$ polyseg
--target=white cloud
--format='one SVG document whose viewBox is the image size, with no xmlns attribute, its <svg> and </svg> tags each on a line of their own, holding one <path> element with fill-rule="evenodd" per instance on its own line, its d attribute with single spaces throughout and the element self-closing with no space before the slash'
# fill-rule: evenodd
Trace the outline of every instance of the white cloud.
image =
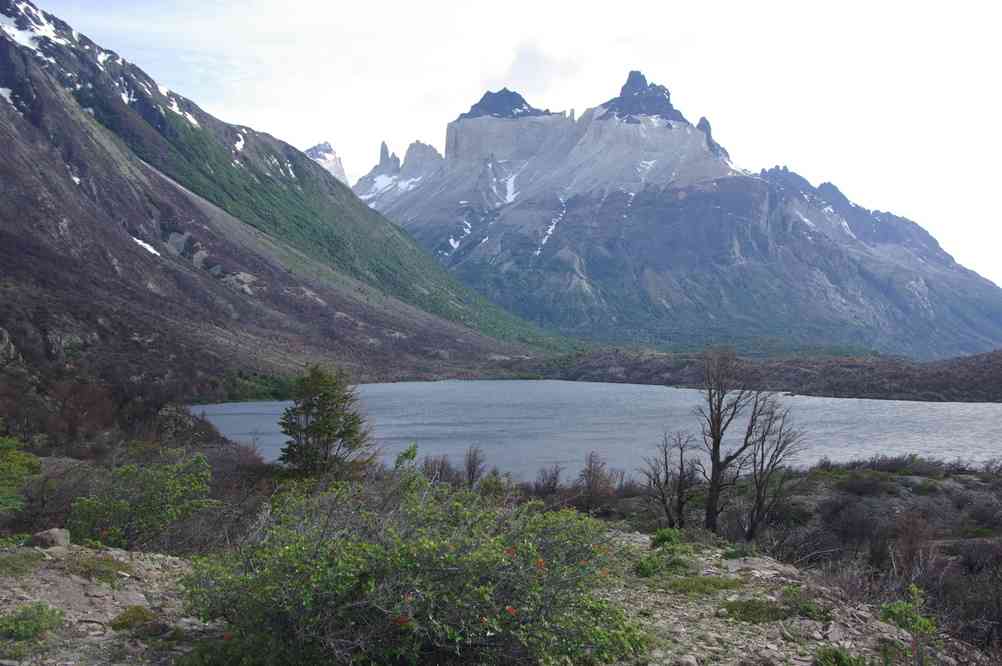
<svg viewBox="0 0 1002 666">
<path fill-rule="evenodd" d="M 475 102 L 487 87 L 519 87 L 534 106 L 581 111 L 616 95 L 629 69 L 640 69 L 652 80 L 669 86 L 676 104 L 691 120 L 707 115 L 717 138 L 746 169 L 785 164 L 816 182 L 829 179 L 860 204 L 909 216 L 927 228 L 959 261 L 1002 283 L 1002 226 L 994 196 L 1002 138 L 996 68 L 1002 60 L 1002 43 L 994 35 L 1002 17 L 996 5 L 968 0 L 947 4 L 850 0 L 838 3 L 716 1 L 699 3 L 551 3 L 510 0 L 502 5 L 454 1 L 355 3 L 303 0 L 293 4 L 259 0 L 213 2 L 148 0 L 140 13 L 123 0 L 111 0 L 99 6 L 80 0 L 42 0 L 43 5 L 224 119 L 262 129 L 303 148 L 329 136 L 356 178 L 372 166 L 383 138 L 400 154 L 416 138 L 443 147 L 446 123 Z"/>
</svg>

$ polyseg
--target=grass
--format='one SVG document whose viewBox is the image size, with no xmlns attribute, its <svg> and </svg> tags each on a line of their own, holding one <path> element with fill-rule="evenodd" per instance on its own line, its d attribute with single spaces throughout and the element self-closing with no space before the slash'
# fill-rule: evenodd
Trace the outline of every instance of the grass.
<svg viewBox="0 0 1002 666">
<path fill-rule="evenodd" d="M 831 621 L 831 612 L 812 599 L 807 598 L 800 588 L 791 586 L 784 589 L 780 601 L 761 599 L 748 599 L 729 601 L 725 602 L 722 607 L 727 611 L 728 616 L 742 622 L 757 624 L 780 621 L 797 616 L 821 622 Z"/>
<path fill-rule="evenodd" d="M 0 552 L 0 577 L 7 577 L 18 578 L 29 575 L 35 571 L 44 559 L 43 555 L 37 551 L 26 549 L 19 549 L 15 550 Z"/>
<path fill-rule="evenodd" d="M 122 574 L 129 576 L 135 575 L 134 569 L 128 564 L 107 556 L 102 556 L 94 554 L 82 554 L 65 560 L 65 569 L 68 573 L 114 586 L 124 577 Z"/>
<path fill-rule="evenodd" d="M 724 551 L 722 555 L 722 559 L 738 559 L 755 556 L 756 554 L 756 547 L 752 544 L 744 543 L 740 543 L 731 546 Z"/>
<path fill-rule="evenodd" d="M 666 583 L 667 589 L 673 592 L 695 596 L 707 595 L 722 591 L 739 589 L 745 584 L 741 579 L 718 576 L 684 576 L 670 579 Z"/>
</svg>

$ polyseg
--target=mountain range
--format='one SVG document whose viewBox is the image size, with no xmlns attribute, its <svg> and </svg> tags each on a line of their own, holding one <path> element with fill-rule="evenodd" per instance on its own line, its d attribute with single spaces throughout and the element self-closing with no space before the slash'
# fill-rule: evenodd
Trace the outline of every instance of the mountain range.
<svg viewBox="0 0 1002 666">
<path fill-rule="evenodd" d="M 353 369 L 360 379 L 456 375 L 526 350 L 543 339 L 539 332 L 463 286 L 398 227 L 364 204 L 332 172 L 339 162 L 331 149 L 326 169 L 285 142 L 251 128 L 222 122 L 182 95 L 161 85 L 139 67 L 26 0 L 0 0 L 0 329 L 4 350 L 0 365 L 18 360 L 32 367 L 139 383 L 183 377 L 192 382 L 211 381 L 227 369 L 286 374 L 308 361 L 335 361 Z"/>
<path fill-rule="evenodd" d="M 909 219 L 853 204 L 833 183 L 814 185 L 784 166 L 752 173 L 735 166 L 705 117 L 692 124 L 674 104 L 668 90 L 633 70 L 617 95 L 580 115 L 535 108 L 514 90 L 491 91 L 447 125 L 444 156 L 431 146 L 415 141 L 401 160 L 383 144 L 378 164 L 353 187 L 360 198 L 401 226 L 463 282 L 514 313 L 564 334 L 607 341 L 690 348 L 712 342 L 755 348 L 764 340 L 782 340 L 792 345 L 822 345 L 931 358 L 985 351 L 1002 346 L 1002 289 L 957 263 L 930 234 Z"/>
</svg>

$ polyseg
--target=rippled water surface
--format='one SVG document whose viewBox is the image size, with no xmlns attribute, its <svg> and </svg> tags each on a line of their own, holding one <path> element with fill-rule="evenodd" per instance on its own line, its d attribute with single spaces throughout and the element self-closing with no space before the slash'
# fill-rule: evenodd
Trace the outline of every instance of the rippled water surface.
<svg viewBox="0 0 1002 666">
<path fill-rule="evenodd" d="M 699 433 L 693 409 L 699 402 L 699 391 L 655 386 L 549 381 L 446 381 L 362 385 L 358 391 L 376 439 L 388 460 L 411 443 L 418 443 L 420 455 L 449 455 L 459 462 L 467 446 L 478 445 L 486 452 L 489 463 L 523 478 L 532 478 L 540 467 L 560 463 L 573 475 L 588 451 L 597 450 L 615 467 L 634 471 L 666 430 L 688 429 Z M 800 427 L 807 431 L 810 450 L 802 457 L 809 463 L 825 455 L 834 460 L 913 452 L 950 459 L 959 457 L 978 461 L 1002 455 L 1002 404 L 962 403 L 931 403 L 823 398 L 797 396 L 784 398 Z M 206 415 L 226 436 L 239 441 L 255 442 L 268 460 L 277 458 L 285 440 L 276 423 L 288 402 L 252 402 L 194 406 L 193 412 Z"/>
</svg>

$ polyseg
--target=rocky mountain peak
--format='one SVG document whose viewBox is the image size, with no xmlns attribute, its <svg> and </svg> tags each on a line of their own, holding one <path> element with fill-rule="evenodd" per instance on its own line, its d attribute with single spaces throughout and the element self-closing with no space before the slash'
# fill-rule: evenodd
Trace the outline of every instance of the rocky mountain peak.
<svg viewBox="0 0 1002 666">
<path fill-rule="evenodd" d="M 712 129 L 710 123 L 706 117 L 702 115 L 697 124 L 697 129 L 703 132 L 706 137 L 708 147 L 716 156 L 729 160 L 729 153 L 719 144 L 715 141 L 712 135 Z"/>
<path fill-rule="evenodd" d="M 402 174 L 406 177 L 413 175 L 423 175 L 434 170 L 440 166 L 444 159 L 440 153 L 432 146 L 419 141 L 412 142 L 406 151 L 401 170 Z"/>
<path fill-rule="evenodd" d="M 380 147 L 380 158 L 376 170 L 382 173 L 394 173 L 400 170 L 401 163 L 399 157 L 394 153 L 390 153 L 387 144 L 383 140 Z"/>
<path fill-rule="evenodd" d="M 658 116 L 666 120 L 684 123 L 688 123 L 684 116 L 672 106 L 669 90 L 664 86 L 648 82 L 646 78 L 641 72 L 634 70 L 629 73 L 626 83 L 621 88 L 620 96 L 610 100 L 602 106 L 608 111 L 604 118 L 617 118 L 624 119 L 628 122 L 636 122 L 636 116 Z"/>
<path fill-rule="evenodd" d="M 342 161 L 332 145 L 329 141 L 325 141 L 306 150 L 305 154 L 317 163 L 343 183 L 348 184 L 348 179 Z"/>
<path fill-rule="evenodd" d="M 468 112 L 460 115 L 458 120 L 469 119 L 486 116 L 498 118 L 518 118 L 545 115 L 550 115 L 550 110 L 541 110 L 531 106 L 520 94 L 507 88 L 503 88 L 497 92 L 487 91 L 479 101 L 471 107 Z"/>
<path fill-rule="evenodd" d="M 629 72 L 627 80 L 620 92 L 620 98 L 643 93 L 648 87 L 648 83 L 646 77 L 639 71 L 633 70 Z"/>
</svg>

